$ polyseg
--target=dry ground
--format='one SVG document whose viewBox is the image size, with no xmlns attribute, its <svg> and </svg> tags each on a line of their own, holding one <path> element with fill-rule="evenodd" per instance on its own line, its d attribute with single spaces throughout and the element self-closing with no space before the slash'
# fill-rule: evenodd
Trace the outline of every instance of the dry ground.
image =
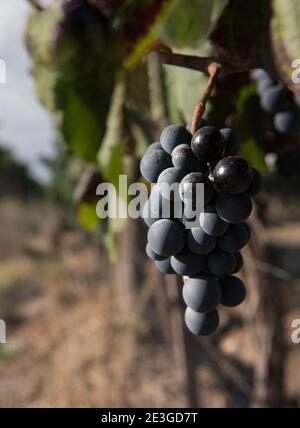
<svg viewBox="0 0 300 428">
<path fill-rule="evenodd" d="M 52 206 L 45 204 L 28 207 L 14 201 L 6 201 L 0 205 L 1 246 L 0 251 L 0 317 L 7 322 L 7 345 L 0 345 L 0 407 L 61 407 L 65 406 L 82 407 L 128 406 L 133 407 L 177 407 L 186 405 L 186 395 L 182 386 L 180 373 L 171 347 L 159 339 L 148 340 L 140 333 L 131 346 L 127 339 L 133 340 L 120 323 L 115 309 L 107 267 L 101 252 L 83 233 L 76 229 L 59 231 L 60 216 Z M 202 405 L 212 407 L 235 405 L 240 407 L 245 403 L 224 380 L 211 362 L 208 356 L 203 354 L 203 361 L 197 370 L 196 377 Z M 220 339 L 220 349 L 225 355 L 232 356 L 250 368 L 252 359 L 251 348 L 241 326 L 237 325 Z M 287 389 L 295 404 L 300 402 L 300 345 L 290 347 L 286 376 Z M 290 231 L 288 225 L 274 231 L 274 239 L 279 246 L 300 246 L 300 227 L 294 224 Z M 287 317 L 287 330 L 292 318 L 300 318 L 299 297 L 295 291 L 291 309 Z"/>
</svg>

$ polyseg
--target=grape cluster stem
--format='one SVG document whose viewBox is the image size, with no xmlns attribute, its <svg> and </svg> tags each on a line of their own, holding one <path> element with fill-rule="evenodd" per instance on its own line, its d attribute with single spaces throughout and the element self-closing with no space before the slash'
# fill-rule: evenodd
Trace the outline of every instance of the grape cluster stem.
<svg viewBox="0 0 300 428">
<path fill-rule="evenodd" d="M 194 112 L 191 127 L 192 134 L 194 134 L 198 129 L 203 115 L 205 111 L 205 106 L 214 86 L 216 80 L 220 73 L 226 71 L 219 61 L 214 57 L 201 57 L 179 54 L 173 53 L 171 49 L 168 46 L 160 45 L 159 49 L 162 60 L 164 64 L 182 67 L 199 71 L 208 74 L 209 78 L 207 85 L 203 94 L 196 106 Z"/>
<path fill-rule="evenodd" d="M 206 104 L 211 93 L 214 87 L 215 82 L 222 68 L 218 62 L 211 62 L 208 67 L 209 79 L 207 85 L 203 94 L 197 104 L 196 104 L 192 120 L 191 133 L 194 134 L 198 129 L 200 125 L 201 119 L 205 111 Z"/>
</svg>

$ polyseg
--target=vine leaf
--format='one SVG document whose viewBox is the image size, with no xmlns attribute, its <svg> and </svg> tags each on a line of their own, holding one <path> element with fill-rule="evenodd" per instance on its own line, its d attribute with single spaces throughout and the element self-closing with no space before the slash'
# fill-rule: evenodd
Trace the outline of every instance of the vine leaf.
<svg viewBox="0 0 300 428">
<path fill-rule="evenodd" d="M 183 120 L 186 123 L 192 119 L 195 107 L 200 97 L 204 90 L 208 80 L 206 74 L 197 71 L 179 67 L 166 66 L 164 68 L 166 74 L 168 107 L 172 121 L 179 122 Z M 204 57 L 211 56 L 212 54 L 212 48 L 208 43 L 204 43 L 202 46 L 195 49 L 180 49 L 179 51 L 183 54 L 194 55 L 198 54 Z"/>
<path fill-rule="evenodd" d="M 200 95 L 203 91 L 207 82 L 207 77 L 205 74 L 197 72 L 197 71 L 174 67 L 166 67 L 166 74 L 169 108 L 170 113 L 174 122 L 179 122 L 183 119 L 186 123 L 192 118 L 194 110 Z"/>
<path fill-rule="evenodd" d="M 236 115 L 235 119 L 237 131 L 237 135 L 239 136 L 241 143 L 241 155 L 246 158 L 249 162 L 263 174 L 267 172 L 262 145 L 264 138 L 264 133 L 263 122 L 261 119 L 261 112 L 258 103 L 258 97 L 257 97 L 255 85 L 250 85 L 242 88 L 239 92 L 236 104 Z M 255 122 L 256 126 L 252 126 Z"/>
<path fill-rule="evenodd" d="M 231 0 L 228 4 L 212 32 L 210 37 L 218 53 L 221 62 L 226 65 L 227 64 L 239 71 L 247 70 L 258 67 L 264 67 L 271 70 L 273 66 L 271 55 L 271 48 L 269 38 L 269 26 L 271 14 L 271 1 L 252 0 L 251 2 L 246 2 L 239 0 Z"/>
<path fill-rule="evenodd" d="M 128 53 L 124 61 L 124 65 L 128 68 L 133 70 L 145 55 L 158 40 L 161 27 L 173 4 L 174 4 L 174 0 L 152 0 L 143 5 L 141 9 L 142 2 L 136 4 L 139 8 L 138 13 L 131 13 L 129 21 L 126 27 L 131 26 L 130 33 L 135 35 L 134 36 L 130 44 Z"/>
<path fill-rule="evenodd" d="M 90 232 L 94 231 L 98 226 L 99 224 L 99 220 L 96 214 L 96 205 L 95 203 L 87 202 L 82 202 L 79 207 L 78 213 L 77 216 L 79 223 L 83 229 L 84 229 Z"/>
<path fill-rule="evenodd" d="M 121 52 L 114 46 L 115 40 L 105 33 L 102 16 L 93 8 L 86 10 L 84 2 L 69 2 L 67 10 L 65 0 L 59 0 L 52 6 L 41 11 L 35 10 L 31 13 L 26 30 L 26 42 L 33 59 L 32 70 L 36 84 L 36 88 L 41 101 L 54 115 L 57 127 L 61 130 L 66 143 L 73 153 L 94 164 L 105 130 L 106 119 L 109 109 L 116 71 L 121 64 Z M 80 23 L 81 32 L 74 31 L 74 22 Z M 106 49 L 114 51 L 111 56 L 106 56 Z"/>
<path fill-rule="evenodd" d="M 101 126 L 99 123 L 98 119 L 93 112 L 74 91 L 69 90 L 66 95 L 65 102 L 65 107 L 62 127 L 66 139 L 74 153 L 89 161 L 94 163 L 100 142 L 99 137 L 101 134 Z M 78 118 L 80 118 L 80 126 L 75 126 L 78 122 Z"/>
<path fill-rule="evenodd" d="M 221 15 L 225 7 L 228 3 L 228 0 L 190 0 L 187 5 L 186 0 L 177 0 L 170 12 L 161 33 L 161 40 L 172 47 L 181 48 L 185 47 L 194 48 L 199 47 L 208 37 L 218 19 Z"/>
<path fill-rule="evenodd" d="M 29 14 L 25 36 L 26 37 L 25 41 L 29 50 L 32 54 L 35 60 L 41 63 L 49 65 L 53 64 L 53 50 L 54 46 L 53 39 L 53 34 L 55 34 L 55 30 L 61 21 L 63 17 L 62 11 L 60 7 L 61 3 L 56 3 L 43 10 L 34 9 Z"/>
<path fill-rule="evenodd" d="M 240 0 L 230 0 L 228 7 L 226 7 L 210 37 L 218 53 L 221 62 L 225 65 L 227 64 L 239 71 L 247 70 L 259 67 L 264 68 L 272 74 L 278 77 L 296 92 L 300 92 L 300 88 L 291 81 L 293 71 L 292 64 L 293 60 L 300 58 L 300 32 L 299 28 L 300 12 L 300 3 L 296 0 L 273 0 L 269 2 L 258 0 L 254 0 L 250 2 L 244 2 Z"/>
<path fill-rule="evenodd" d="M 109 180 L 115 184 L 114 181 L 123 171 L 122 162 L 123 152 L 122 147 L 124 142 L 123 133 L 124 120 L 123 113 L 123 109 L 126 98 L 126 82 L 125 73 L 120 72 L 117 78 L 111 101 L 111 104 L 107 119 L 106 132 L 103 138 L 97 157 L 100 168 L 105 179 Z"/>
</svg>

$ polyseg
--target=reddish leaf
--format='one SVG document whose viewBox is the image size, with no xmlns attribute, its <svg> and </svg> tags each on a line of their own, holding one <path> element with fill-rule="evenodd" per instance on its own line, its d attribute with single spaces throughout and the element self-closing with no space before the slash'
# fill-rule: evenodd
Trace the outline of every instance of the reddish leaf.
<svg viewBox="0 0 300 428">
<path fill-rule="evenodd" d="M 223 14 L 217 23 L 215 28 L 210 37 L 216 48 L 222 62 L 241 71 L 259 67 L 263 67 L 272 71 L 274 67 L 271 55 L 271 47 L 269 37 L 269 29 L 271 12 L 270 8 L 271 2 L 258 0 L 254 0 L 247 2 L 240 0 L 230 0 Z"/>
</svg>

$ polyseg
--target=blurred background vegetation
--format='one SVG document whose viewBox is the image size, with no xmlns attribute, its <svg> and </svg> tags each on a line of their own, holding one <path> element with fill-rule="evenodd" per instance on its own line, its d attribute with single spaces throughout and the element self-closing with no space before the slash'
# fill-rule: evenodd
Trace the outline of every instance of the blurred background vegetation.
<svg viewBox="0 0 300 428">
<path fill-rule="evenodd" d="M 0 149 L 0 226 L 1 230 L 0 265 L 0 317 L 8 323 L 8 343 L 0 346 L 0 406 L 36 406 L 205 407 L 298 406 L 300 402 L 299 347 L 291 342 L 291 321 L 300 317 L 300 203 L 299 199 L 300 167 L 299 138 L 283 136 L 274 130 L 271 116 L 262 111 L 249 71 L 254 68 L 263 67 L 296 92 L 298 88 L 290 81 L 292 59 L 300 58 L 299 9 L 293 0 L 254 1 L 246 3 L 241 0 L 149 0 L 144 2 L 121 0 L 60 0 L 44 2 L 40 0 L 31 2 L 24 39 L 31 58 L 31 72 L 39 100 L 51 114 L 57 134 L 54 138 L 56 157 L 42 160 L 52 179 L 44 184 L 34 178 L 25 164 L 16 159 L 9 149 Z M 265 175 L 265 186 L 250 220 L 253 236 L 251 246 L 243 251 L 245 266 L 242 273 L 248 288 L 248 299 L 239 309 L 221 312 L 222 327 L 212 338 L 194 339 L 184 328 L 180 278 L 162 277 L 144 254 L 146 228 L 141 220 L 98 220 L 95 213 L 97 185 L 105 180 L 117 184 L 119 174 L 127 174 L 130 182 L 139 180 L 139 161 L 147 146 L 158 138 L 161 128 L 170 122 L 187 123 L 207 81 L 205 73 L 178 67 L 165 66 L 158 50 L 163 44 L 179 53 L 204 57 L 216 55 L 231 72 L 219 79 L 205 115 L 211 125 L 235 127 L 241 143 L 241 153 Z"/>
</svg>

